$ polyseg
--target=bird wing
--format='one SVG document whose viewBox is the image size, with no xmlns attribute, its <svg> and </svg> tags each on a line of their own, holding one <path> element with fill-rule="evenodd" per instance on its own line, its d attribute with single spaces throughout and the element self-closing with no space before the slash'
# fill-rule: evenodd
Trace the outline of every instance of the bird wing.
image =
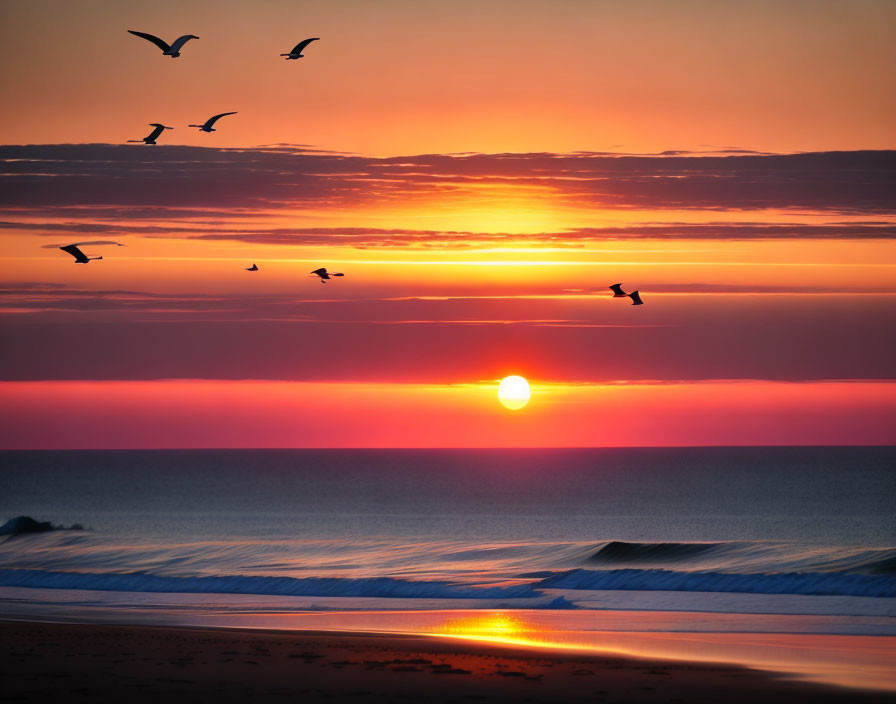
<svg viewBox="0 0 896 704">
<path fill-rule="evenodd" d="M 205 122 L 204 126 L 209 128 L 219 119 L 224 116 L 235 114 L 238 114 L 235 112 L 226 112 L 214 116 L 210 118 Z"/>
<path fill-rule="evenodd" d="M 156 125 L 153 131 L 147 136 L 147 140 L 153 141 L 164 131 L 165 127 L 161 125 Z"/>
<path fill-rule="evenodd" d="M 622 296 L 627 295 L 623 291 L 621 287 L 621 283 L 617 283 L 608 287 L 617 295 Z"/>
<path fill-rule="evenodd" d="M 75 257 L 76 262 L 88 261 L 86 255 L 79 249 L 77 245 L 70 245 L 59 247 L 59 249 L 68 253 Z"/>
<path fill-rule="evenodd" d="M 161 39 L 151 34 L 130 30 L 126 30 L 130 33 L 134 35 L 145 39 L 151 42 L 160 48 L 164 52 L 170 51 L 171 47 Z M 180 39 L 176 41 L 180 42 Z"/>
<path fill-rule="evenodd" d="M 310 274 L 315 275 L 323 276 L 328 274 L 327 273 L 326 268 L 320 268 L 310 272 Z"/>
<path fill-rule="evenodd" d="M 629 295 L 633 302 L 633 305 L 643 305 L 643 301 L 641 299 L 638 291 L 634 291 Z"/>
<path fill-rule="evenodd" d="M 171 52 L 175 53 L 179 52 L 182 47 L 191 39 L 198 38 L 193 35 L 183 35 L 174 41 L 171 46 Z"/>
<path fill-rule="evenodd" d="M 306 47 L 312 42 L 321 39 L 319 38 L 308 38 L 298 43 L 290 53 L 291 54 L 301 54 L 302 50 Z"/>
</svg>

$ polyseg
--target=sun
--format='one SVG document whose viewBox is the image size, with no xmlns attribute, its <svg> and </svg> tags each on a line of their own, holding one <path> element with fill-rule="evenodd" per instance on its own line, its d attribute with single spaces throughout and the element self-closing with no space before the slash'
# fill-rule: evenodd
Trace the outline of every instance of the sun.
<svg viewBox="0 0 896 704">
<path fill-rule="evenodd" d="M 502 379 L 497 390 L 498 399 L 502 405 L 511 410 L 517 410 L 523 408 L 528 404 L 530 397 L 530 388 L 526 379 L 520 376 L 513 375 Z"/>
</svg>

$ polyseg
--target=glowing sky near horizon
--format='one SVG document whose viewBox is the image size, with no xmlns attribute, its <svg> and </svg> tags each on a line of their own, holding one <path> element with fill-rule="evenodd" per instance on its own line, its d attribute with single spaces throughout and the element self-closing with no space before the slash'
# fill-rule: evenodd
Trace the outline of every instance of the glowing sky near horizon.
<svg viewBox="0 0 896 704">
<path fill-rule="evenodd" d="M 277 2 L 155 3 L 144 8 L 105 0 L 1 2 L 0 78 L 9 99 L 0 121 L 0 414 L 5 420 L 0 447 L 88 447 L 807 444 L 886 444 L 896 441 L 896 151 L 896 98 L 889 85 L 896 63 L 891 37 L 896 7 L 889 2 L 508 2 Z M 511 413 L 494 398 L 497 380 L 517 373 L 529 379 L 534 392 L 528 407 Z M 124 30 L 200 36 L 173 60 Z M 53 244 L 112 239 L 125 247 L 84 246 L 105 260 L 78 267 Z M 175 126 L 156 147 L 126 144 L 158 120 Z M 185 126 L 229 109 L 239 111 L 206 135 Z M 305 36 L 320 36 L 298 63 L 277 57 Z M 646 306 L 611 299 L 608 284 L 641 290 Z M 347 275 L 323 285 L 307 273 L 320 265 Z"/>
</svg>

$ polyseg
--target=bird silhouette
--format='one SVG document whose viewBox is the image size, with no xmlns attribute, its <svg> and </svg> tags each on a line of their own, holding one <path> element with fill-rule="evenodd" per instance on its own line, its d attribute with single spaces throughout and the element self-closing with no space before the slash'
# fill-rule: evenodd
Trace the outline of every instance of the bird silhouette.
<svg viewBox="0 0 896 704">
<path fill-rule="evenodd" d="M 75 257 L 75 263 L 81 263 L 85 264 L 93 260 L 102 260 L 103 256 L 93 257 L 88 257 L 80 250 L 76 244 L 73 244 L 59 247 L 59 249 L 68 253 Z"/>
<path fill-rule="evenodd" d="M 175 40 L 171 45 L 168 44 L 161 39 L 153 35 L 147 33 L 131 30 L 127 30 L 129 33 L 147 40 L 151 42 L 161 49 L 164 55 L 175 58 L 180 56 L 180 50 L 190 39 L 198 39 L 199 37 L 195 35 L 184 35 Z"/>
<path fill-rule="evenodd" d="M 279 55 L 286 57 L 286 60 L 296 60 L 303 57 L 302 51 L 312 42 L 321 39 L 319 38 L 308 38 L 298 43 L 289 53 L 281 54 Z"/>
<path fill-rule="evenodd" d="M 173 129 L 175 128 L 165 126 L 159 123 L 148 123 L 155 128 L 147 137 L 139 140 L 127 140 L 128 143 L 134 142 L 138 143 L 141 142 L 150 145 L 156 145 L 156 140 L 162 133 L 166 129 Z"/>
<path fill-rule="evenodd" d="M 252 263 L 254 264 L 250 267 L 245 269 L 247 271 L 258 271 L 259 269 L 255 263 Z"/>
<path fill-rule="evenodd" d="M 187 126 L 191 127 L 195 127 L 204 132 L 212 132 L 217 130 L 213 126 L 217 120 L 224 116 L 238 114 L 235 112 L 226 112 L 214 116 L 210 118 L 203 124 L 192 124 Z"/>
<path fill-rule="evenodd" d="M 331 273 L 326 270 L 326 268 L 320 268 L 310 272 L 310 275 L 315 275 L 320 277 L 321 283 L 325 283 L 332 277 L 341 277 L 345 275 L 342 273 Z"/>
<path fill-rule="evenodd" d="M 622 283 L 612 284 L 609 288 L 614 292 L 614 298 L 619 297 L 630 297 L 632 300 L 632 305 L 643 305 L 639 292 L 640 291 L 635 291 L 629 294 L 625 293 L 622 289 Z"/>
</svg>

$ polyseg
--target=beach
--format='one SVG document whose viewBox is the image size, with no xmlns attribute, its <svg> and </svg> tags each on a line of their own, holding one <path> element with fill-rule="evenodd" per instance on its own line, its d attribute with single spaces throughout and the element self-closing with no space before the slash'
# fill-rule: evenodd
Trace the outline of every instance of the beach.
<svg viewBox="0 0 896 704">
<path fill-rule="evenodd" d="M 4 694 L 16 701 L 67 698 L 155 701 L 170 696 L 195 700 L 266 699 L 401 701 L 606 701 L 687 702 L 891 700 L 896 689 L 896 578 L 894 573 L 891 448 L 693 448 L 652 450 L 218 451 L 40 452 L 4 453 L 8 491 L 0 499 L 0 517 L 29 516 L 53 529 L 9 536 L 0 543 L 0 618 L 2 622 Z"/>
<path fill-rule="evenodd" d="M 373 702 L 426 700 L 436 702 L 495 701 L 568 702 L 774 702 L 891 702 L 892 694 L 834 687 L 802 682 L 766 672 L 728 665 L 652 660 L 575 652 L 562 652 L 434 637 L 347 633 L 297 632 L 48 623 L 0 621 L 0 672 L 7 702 L 35 702 L 57 700 L 155 702 L 167 698 L 221 701 L 348 701 Z"/>
</svg>

